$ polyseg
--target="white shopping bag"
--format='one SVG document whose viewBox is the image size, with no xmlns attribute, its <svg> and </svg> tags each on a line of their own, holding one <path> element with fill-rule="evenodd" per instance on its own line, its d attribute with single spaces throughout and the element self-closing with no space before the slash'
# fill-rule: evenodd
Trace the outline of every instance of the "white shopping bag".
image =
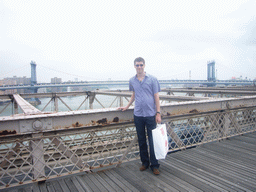
<svg viewBox="0 0 256 192">
<path fill-rule="evenodd" d="M 166 124 L 158 124 L 156 128 L 152 130 L 153 140 L 154 148 L 156 159 L 165 159 L 166 156 L 168 151 L 168 140 L 166 128 Z"/>
</svg>

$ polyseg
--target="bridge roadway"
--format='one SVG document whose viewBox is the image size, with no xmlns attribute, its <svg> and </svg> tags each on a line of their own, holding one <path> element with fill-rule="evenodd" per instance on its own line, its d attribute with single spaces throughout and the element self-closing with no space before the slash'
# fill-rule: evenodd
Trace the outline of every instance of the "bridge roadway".
<svg viewBox="0 0 256 192">
<path fill-rule="evenodd" d="M 166 160 L 160 160 L 161 167 L 160 168 L 161 174 L 158 176 L 153 175 L 149 169 L 143 172 L 139 171 L 140 164 L 139 160 L 123 164 L 119 167 L 106 170 L 96 170 L 92 173 L 88 174 L 84 172 L 75 175 L 63 177 L 45 182 L 25 185 L 13 188 L 7 188 L 0 191 L 5 192 L 16 192 L 20 191 L 27 192 L 44 192 L 48 191 L 55 192 L 61 192 L 108 191 L 195 191 L 248 191 L 256 191 L 256 168 L 255 164 L 256 152 L 256 132 L 234 137 L 229 139 L 205 144 L 193 148 L 167 154 Z"/>
<path fill-rule="evenodd" d="M 73 87 L 82 86 L 89 87 L 120 86 L 128 86 L 128 81 L 83 81 L 79 82 L 66 82 L 57 84 L 47 83 L 39 83 L 32 86 L 30 85 L 8 85 L 0 86 L 0 90 L 5 91 L 3 90 L 20 89 L 36 89 L 43 88 L 64 87 Z M 243 80 L 218 80 L 214 81 L 200 80 L 159 80 L 160 84 L 165 87 L 171 85 L 178 85 L 182 84 L 193 85 L 200 85 L 211 86 L 220 85 L 224 86 L 233 85 L 241 85 L 246 86 L 255 85 L 255 81 Z"/>
</svg>

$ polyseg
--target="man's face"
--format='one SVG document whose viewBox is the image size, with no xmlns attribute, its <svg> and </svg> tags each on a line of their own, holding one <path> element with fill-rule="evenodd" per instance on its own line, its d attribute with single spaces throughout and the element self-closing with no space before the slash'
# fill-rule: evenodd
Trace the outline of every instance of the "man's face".
<svg viewBox="0 0 256 192">
<path fill-rule="evenodd" d="M 145 63 L 144 65 L 142 61 L 140 62 L 135 62 L 135 65 L 134 66 L 138 74 L 144 73 Z"/>
</svg>

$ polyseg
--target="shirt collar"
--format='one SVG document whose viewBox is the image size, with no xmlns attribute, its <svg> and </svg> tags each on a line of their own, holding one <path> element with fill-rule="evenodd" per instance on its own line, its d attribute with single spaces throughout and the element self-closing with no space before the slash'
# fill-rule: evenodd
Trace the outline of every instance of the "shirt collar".
<svg viewBox="0 0 256 192">
<path fill-rule="evenodd" d="M 145 77 L 148 77 L 149 76 L 145 71 Z M 137 79 L 137 74 L 133 77 L 136 79 Z"/>
</svg>

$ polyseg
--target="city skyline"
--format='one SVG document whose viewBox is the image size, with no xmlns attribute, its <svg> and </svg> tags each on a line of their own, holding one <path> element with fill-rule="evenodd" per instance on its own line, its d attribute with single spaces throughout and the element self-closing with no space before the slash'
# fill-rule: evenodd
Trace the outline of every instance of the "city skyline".
<svg viewBox="0 0 256 192">
<path fill-rule="evenodd" d="M 59 77 L 50 77 L 49 81 L 47 82 L 42 82 L 37 80 L 38 83 L 53 83 L 53 81 L 60 83 L 65 82 L 75 82 L 84 81 L 79 79 L 78 77 L 74 77 L 74 79 L 70 79 L 65 81 L 64 79 L 62 82 L 62 78 L 61 76 Z M 247 80 L 251 81 L 256 80 L 256 78 L 252 79 L 245 77 L 244 77 L 241 75 L 237 77 L 233 76 L 227 79 L 219 79 L 217 76 L 217 70 L 215 70 L 215 76 L 216 80 Z M 0 83 L 2 80 L 2 84 L 4 84 L 8 85 L 8 83 L 3 83 L 5 79 L 6 80 L 19 79 L 24 79 L 18 81 L 27 81 L 29 80 L 24 80 L 25 79 L 23 78 L 31 80 L 31 77 L 23 76 L 19 77 L 15 75 L 12 77 L 5 77 L 2 79 L 0 79 Z M 192 79 L 191 76 L 191 71 L 190 71 L 187 78 L 185 79 L 177 79 L 179 78 L 173 79 L 161 79 L 164 80 L 190 80 L 188 79 L 195 80 L 203 80 L 201 79 Z M 104 81 L 113 80 L 110 78 L 103 80 Z M 30 61 L 33 62 L 35 61 Z M 212 62 L 214 62 L 213 60 Z M 75 74 L 74 76 L 76 76 Z M 13 84 L 12 82 L 11 84 Z M 17 84 L 19 84 L 18 82 Z M 9 84 L 10 86 L 10 83 Z"/>
</svg>

